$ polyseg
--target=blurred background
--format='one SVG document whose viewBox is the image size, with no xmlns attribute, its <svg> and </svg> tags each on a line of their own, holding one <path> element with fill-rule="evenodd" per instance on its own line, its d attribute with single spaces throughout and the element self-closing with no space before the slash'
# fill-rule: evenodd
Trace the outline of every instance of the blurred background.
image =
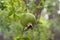
<svg viewBox="0 0 60 40">
<path fill-rule="evenodd" d="M 60 0 L 0 0 L 0 40 L 60 40 Z M 33 28 L 33 30 L 22 31 L 24 27 L 23 26 L 20 21 L 21 19 L 20 20 L 20 15 L 24 13 L 30 13 L 35 14 L 33 15 L 37 18 L 36 19 L 37 24 L 34 24 L 37 26 Z M 38 19 L 38 23 L 37 21 Z M 24 21 L 24 18 L 23 19 Z"/>
</svg>

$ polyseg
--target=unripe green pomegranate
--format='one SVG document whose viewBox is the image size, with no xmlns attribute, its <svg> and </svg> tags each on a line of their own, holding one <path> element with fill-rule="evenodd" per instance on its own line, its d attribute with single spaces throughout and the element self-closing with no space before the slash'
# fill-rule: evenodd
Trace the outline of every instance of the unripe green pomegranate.
<svg viewBox="0 0 60 40">
<path fill-rule="evenodd" d="M 32 26 L 30 25 L 34 26 L 36 23 L 36 17 L 31 13 L 22 13 L 20 16 L 20 22 L 23 26 L 28 27 L 29 25 Z"/>
</svg>

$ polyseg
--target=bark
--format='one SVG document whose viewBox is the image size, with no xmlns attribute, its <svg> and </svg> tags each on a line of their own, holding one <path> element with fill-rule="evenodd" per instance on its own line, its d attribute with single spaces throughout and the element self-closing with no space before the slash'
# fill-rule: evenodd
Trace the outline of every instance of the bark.
<svg viewBox="0 0 60 40">
<path fill-rule="evenodd" d="M 34 15 L 35 15 L 37 19 L 40 18 L 40 17 L 43 7 L 41 8 L 37 8 L 35 13 L 34 11 Z M 26 5 L 27 9 L 29 9 L 29 6 L 27 5 L 29 2 L 29 0 L 24 0 L 24 1 Z M 41 1 L 42 0 L 35 0 L 36 7 L 37 6 L 38 6 Z M 45 1 L 46 0 L 44 0 L 44 1 Z"/>
<path fill-rule="evenodd" d="M 4 37 L 2 32 L 0 32 L 0 40 L 4 40 Z"/>
<path fill-rule="evenodd" d="M 37 8 L 35 14 L 36 18 L 39 19 L 41 15 L 42 9 L 43 11 L 43 7 L 41 8 Z M 35 3 L 38 7 L 39 3 L 42 3 L 41 2 L 41 0 L 36 0 Z M 44 0 L 44 1 L 45 1 L 46 0 Z M 41 5 L 42 4 L 40 4 L 40 5 Z"/>
</svg>

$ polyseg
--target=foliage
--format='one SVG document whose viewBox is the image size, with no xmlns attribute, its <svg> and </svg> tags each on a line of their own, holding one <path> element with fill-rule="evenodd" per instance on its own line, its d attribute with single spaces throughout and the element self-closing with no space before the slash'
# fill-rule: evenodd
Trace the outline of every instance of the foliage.
<svg viewBox="0 0 60 40">
<path fill-rule="evenodd" d="M 23 40 L 31 40 L 32 39 L 31 36 L 33 36 L 34 37 L 34 40 L 48 40 L 49 36 L 48 35 L 50 35 L 49 32 L 47 31 L 48 30 L 50 25 L 49 25 L 48 21 L 46 21 L 43 16 L 40 19 L 38 19 L 38 23 L 36 19 L 37 24 L 36 24 L 37 25 L 36 28 L 34 28 L 33 30 L 28 30 L 28 31 L 24 32 L 22 30 L 23 29 L 23 25 L 21 25 L 20 20 L 22 19 L 20 18 L 21 14 L 25 13 L 26 15 L 27 11 L 26 11 L 26 5 L 23 0 L 0 0 L 0 31 L 2 31 L 4 34 L 5 35 L 5 40 L 7 37 L 12 36 L 13 39 L 15 40 L 20 40 L 20 39 L 23 39 Z M 44 0 L 42 1 L 42 6 L 41 5 L 36 6 L 34 3 L 34 1 L 32 1 L 29 3 L 29 6 L 30 8 L 29 10 L 32 13 L 35 12 L 36 8 L 40 8 L 43 7 L 44 4 Z M 26 16 L 29 17 L 29 21 L 31 16 L 29 17 L 29 15 Z M 35 18 L 32 18 L 33 19 L 33 21 L 35 21 Z M 1 2 L 3 2 L 3 4 L 1 4 Z M 26 26 L 27 24 L 25 24 L 25 22 L 24 23 Z M 39 30 L 40 34 L 38 33 Z M 25 21 L 24 18 L 22 20 L 24 20 Z M 32 34 L 34 34 L 32 35 Z M 23 35 L 21 36 L 21 35 Z M 27 20 L 26 21 L 27 21 Z M 34 22 L 35 23 L 35 22 Z M 38 36 L 39 35 L 39 36 Z M 22 37 L 22 38 L 21 38 Z"/>
</svg>

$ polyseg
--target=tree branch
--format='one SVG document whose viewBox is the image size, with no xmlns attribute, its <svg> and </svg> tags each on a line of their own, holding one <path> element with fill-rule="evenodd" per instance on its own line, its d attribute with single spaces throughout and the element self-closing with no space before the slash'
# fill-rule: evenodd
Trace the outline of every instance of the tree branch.
<svg viewBox="0 0 60 40">
<path fill-rule="evenodd" d="M 40 17 L 43 7 L 41 8 L 37 8 L 35 14 L 35 15 L 37 19 L 40 18 Z M 41 3 L 42 0 L 36 0 L 35 3 L 37 6 Z M 44 1 L 45 3 L 45 0 Z"/>
</svg>

